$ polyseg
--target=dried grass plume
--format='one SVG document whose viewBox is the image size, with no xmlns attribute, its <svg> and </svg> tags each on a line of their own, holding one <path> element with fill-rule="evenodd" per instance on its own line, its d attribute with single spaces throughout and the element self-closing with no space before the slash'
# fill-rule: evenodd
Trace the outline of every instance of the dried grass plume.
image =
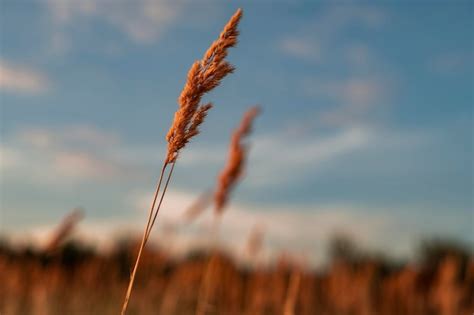
<svg viewBox="0 0 474 315">
<path fill-rule="evenodd" d="M 258 106 L 254 106 L 245 113 L 239 127 L 234 132 L 231 138 L 228 160 L 226 165 L 220 174 L 218 180 L 218 186 L 214 194 L 215 209 L 217 214 L 221 213 L 227 202 L 231 191 L 242 175 L 246 160 L 248 148 L 243 142 L 245 137 L 251 132 L 252 122 L 261 110 Z"/>
<path fill-rule="evenodd" d="M 70 235 L 73 231 L 76 226 L 82 218 L 83 218 L 84 214 L 83 210 L 79 208 L 75 208 L 66 216 L 64 218 L 58 226 L 47 242 L 44 250 L 48 253 L 53 253 Z"/>
<path fill-rule="evenodd" d="M 131 272 L 129 283 L 122 308 L 121 314 L 125 315 L 127 310 L 141 256 L 149 237 L 155 222 L 172 175 L 176 160 L 178 158 L 179 152 L 189 141 L 193 137 L 199 133 L 199 127 L 203 122 L 208 112 L 212 107 L 212 103 L 200 104 L 202 97 L 208 92 L 219 85 L 222 79 L 234 70 L 234 67 L 225 60 L 228 54 L 227 50 L 231 47 L 235 46 L 237 42 L 238 32 L 237 28 L 242 15 L 242 10 L 238 9 L 225 26 L 218 39 L 213 42 L 201 60 L 194 62 L 188 73 L 186 83 L 178 99 L 179 108 L 175 114 L 173 122 L 166 137 L 168 144 L 168 148 L 166 156 L 151 205 L 147 222 L 134 266 Z M 170 164 L 171 165 L 162 191 L 160 195 L 161 185 L 167 169 Z"/>
<path fill-rule="evenodd" d="M 221 81 L 225 76 L 234 71 L 234 67 L 224 59 L 228 56 L 228 49 L 236 45 L 239 33 L 237 29 L 240 20 L 242 16 L 242 10 L 238 9 L 225 26 L 218 39 L 214 41 L 206 52 L 201 60 L 195 61 L 188 72 L 187 81 L 178 99 L 179 109 L 175 114 L 173 123 L 166 137 L 168 144 L 166 163 L 170 163 L 175 162 L 180 150 L 188 143 L 191 138 L 199 133 L 198 127 L 203 121 L 206 116 L 207 112 L 212 106 L 212 104 L 200 105 L 201 98 L 208 92 L 219 85 Z"/>
</svg>

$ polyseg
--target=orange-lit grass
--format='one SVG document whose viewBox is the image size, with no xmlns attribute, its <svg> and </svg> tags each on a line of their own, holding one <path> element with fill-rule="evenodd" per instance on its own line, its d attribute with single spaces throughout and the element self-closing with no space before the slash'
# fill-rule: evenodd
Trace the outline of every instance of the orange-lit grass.
<svg viewBox="0 0 474 315">
<path fill-rule="evenodd" d="M 180 150 L 189 142 L 191 138 L 199 134 L 199 127 L 203 122 L 208 112 L 212 107 L 212 103 L 204 104 L 200 104 L 201 99 L 205 94 L 219 85 L 222 79 L 233 71 L 234 67 L 225 60 L 228 54 L 227 49 L 233 47 L 237 42 L 238 32 L 237 27 L 242 16 L 242 10 L 238 9 L 225 26 L 218 39 L 212 43 L 210 47 L 206 52 L 202 60 L 196 61 L 191 67 L 188 73 L 187 81 L 178 100 L 179 108 L 175 114 L 174 119 L 166 138 L 168 142 L 168 149 L 152 202 L 147 222 L 134 266 L 130 276 L 129 284 L 127 288 L 121 313 L 123 315 L 126 313 L 143 250 L 148 240 L 167 190 Z M 170 170 L 167 176 L 166 181 L 157 206 L 155 210 L 155 205 L 159 195 L 161 186 L 165 172 L 170 165 Z"/>
</svg>

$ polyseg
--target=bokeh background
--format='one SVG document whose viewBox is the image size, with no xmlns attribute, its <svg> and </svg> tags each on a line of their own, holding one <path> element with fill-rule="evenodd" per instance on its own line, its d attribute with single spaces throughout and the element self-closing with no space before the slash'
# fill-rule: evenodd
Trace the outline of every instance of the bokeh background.
<svg viewBox="0 0 474 315">
<path fill-rule="evenodd" d="M 447 315 L 472 314 L 474 289 L 473 138 L 473 52 L 474 7 L 471 1 L 271 1 L 57 0 L 0 0 L 0 279 L 0 313 L 5 314 L 116 314 L 120 307 L 156 181 L 166 152 L 166 137 L 189 66 L 203 54 L 238 6 L 244 9 L 238 46 L 230 51 L 229 59 L 237 70 L 205 98 L 215 104 L 198 136 L 182 151 L 141 268 L 129 314 L 193 314 L 199 303 L 209 303 L 211 314 L 414 314 Z M 251 134 L 247 169 L 222 218 L 217 241 L 223 250 L 206 255 L 202 250 L 216 241 L 212 233 L 212 204 L 193 224 L 183 224 L 183 214 L 205 191 L 212 191 L 226 158 L 229 138 L 246 109 L 258 103 L 263 109 Z M 210 284 L 204 299 L 202 293 L 206 280 Z"/>
</svg>

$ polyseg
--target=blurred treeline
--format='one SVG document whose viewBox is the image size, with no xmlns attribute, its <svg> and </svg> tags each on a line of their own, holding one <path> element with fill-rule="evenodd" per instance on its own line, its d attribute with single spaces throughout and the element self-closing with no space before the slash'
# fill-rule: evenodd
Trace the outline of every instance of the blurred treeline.
<svg viewBox="0 0 474 315">
<path fill-rule="evenodd" d="M 221 252 L 194 252 L 183 258 L 176 259 L 156 248 L 147 248 L 138 275 L 128 314 L 194 314 L 203 289 L 202 283 L 206 274 L 209 278 L 206 295 L 205 314 L 264 314 L 345 315 L 472 315 L 474 311 L 474 258 L 470 249 L 456 242 L 437 240 L 424 241 L 419 247 L 417 260 L 410 262 L 396 262 L 383 256 L 361 250 L 345 238 L 335 238 L 329 247 L 331 261 L 326 267 L 315 270 L 284 256 L 271 266 L 240 264 Z M 9 315 L 118 314 L 119 312 L 138 244 L 131 241 L 118 242 L 114 250 L 104 253 L 95 251 L 77 242 L 70 241 L 52 252 L 23 247 L 14 247 L 5 242 L 0 243 L 0 314 Z M 296 296 L 289 310 L 286 306 L 290 290 Z M 299 281 L 289 284 L 296 274 Z M 212 270 L 206 272 L 211 265 Z"/>
</svg>

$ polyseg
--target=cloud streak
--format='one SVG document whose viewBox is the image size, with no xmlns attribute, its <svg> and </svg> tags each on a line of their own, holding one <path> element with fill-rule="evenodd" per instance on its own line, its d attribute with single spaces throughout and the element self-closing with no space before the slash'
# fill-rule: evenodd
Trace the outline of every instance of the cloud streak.
<svg viewBox="0 0 474 315">
<path fill-rule="evenodd" d="M 369 29 L 377 29 L 386 21 L 386 13 L 379 9 L 366 6 L 349 6 L 341 5 L 330 7 L 323 11 L 310 23 L 305 25 L 298 34 L 282 38 L 278 45 L 281 51 L 289 56 L 313 61 L 319 63 L 325 61 L 330 57 L 342 34 L 349 28 L 353 26 L 362 26 Z"/>
<path fill-rule="evenodd" d="M 42 73 L 24 66 L 13 64 L 4 60 L 0 60 L 0 89 L 9 92 L 24 94 L 39 94 L 47 91 L 50 86 L 50 80 Z"/>
<path fill-rule="evenodd" d="M 416 222 L 408 218 L 391 215 L 387 213 L 397 213 L 396 209 L 363 209 L 345 204 L 313 204 L 301 206 L 279 204 L 262 206 L 232 202 L 222 220 L 220 230 L 220 241 L 222 246 L 229 249 L 238 257 L 244 248 L 246 239 L 255 224 L 262 226 L 264 231 L 264 256 L 268 259 L 273 259 L 283 252 L 290 251 L 303 254 L 313 264 L 321 264 L 326 258 L 328 242 L 336 235 L 350 236 L 352 240 L 366 248 L 381 251 L 390 247 L 390 254 L 405 258 L 411 254 L 411 244 L 427 231 L 421 222 Z M 192 226 L 184 224 L 182 215 L 188 206 L 192 204 L 197 196 L 193 193 L 171 189 L 166 197 L 157 222 L 159 228 L 151 234 L 151 241 L 169 247 L 172 243 L 172 250 L 178 253 L 184 253 L 191 249 L 210 244 L 212 213 L 209 208 Z M 76 236 L 101 247 L 107 248 L 121 235 L 140 235 L 142 228 L 141 224 L 146 217 L 152 195 L 152 191 L 136 191 L 125 197 L 125 202 L 135 211 L 124 217 L 116 216 L 112 219 L 87 219 L 78 226 Z M 23 233 L 12 233 L 13 238 L 20 238 L 30 234 L 38 244 L 42 244 L 56 224 L 51 223 L 24 229 Z M 165 229 L 169 226 L 173 226 L 176 233 L 165 238 Z M 399 244 L 393 244 L 392 239 L 405 240 Z M 399 235 L 401 226 L 403 226 L 403 237 Z M 431 222 L 435 224 L 441 224 L 441 222 Z"/>
<path fill-rule="evenodd" d="M 390 85 L 386 79 L 376 76 L 352 76 L 348 78 L 336 80 L 311 78 L 306 79 L 303 83 L 303 88 L 307 95 L 316 100 L 323 100 L 333 105 L 330 110 L 323 110 L 319 115 L 319 121 L 330 126 L 348 126 L 365 122 L 376 113 L 385 108 L 390 102 Z"/>
<path fill-rule="evenodd" d="M 289 249 L 304 252 L 315 262 L 321 262 L 324 256 L 327 243 L 333 235 L 342 233 L 351 236 L 356 240 L 372 248 L 383 248 L 384 242 L 380 237 L 388 228 L 393 229 L 399 222 L 389 217 L 385 214 L 378 214 L 365 210 L 357 209 L 351 206 L 342 204 L 312 205 L 299 206 L 279 204 L 262 206 L 233 202 L 223 217 L 220 228 L 223 245 L 230 247 L 233 251 L 241 250 L 249 233 L 255 224 L 264 225 L 266 249 L 267 253 L 274 257 L 281 251 Z M 165 199 L 158 223 L 162 227 L 170 224 L 180 230 L 175 245 L 182 249 L 187 249 L 208 244 L 211 227 L 213 211 L 209 208 L 192 226 L 184 224 L 183 215 L 188 207 L 194 202 L 197 195 L 193 193 L 171 189 Z M 139 216 L 146 217 L 152 195 L 152 191 L 135 191 L 129 195 L 128 202 Z M 139 226 L 129 224 L 128 228 L 136 233 L 140 231 Z M 407 248 L 402 248 L 398 254 L 407 254 Z M 159 241 L 161 237 L 155 235 L 155 241 Z"/>
<path fill-rule="evenodd" d="M 115 146 L 119 143 L 118 136 L 89 126 L 77 125 L 63 128 L 30 127 L 17 131 L 5 139 L 1 145 L 2 153 L 6 152 L 1 164 L 3 174 L 17 179 L 22 178 L 27 181 L 33 179 L 45 183 L 51 181 L 57 184 L 88 180 L 107 180 L 115 178 L 128 169 L 116 157 L 108 156 L 105 149 Z"/>
<path fill-rule="evenodd" d="M 296 136 L 284 133 L 279 133 L 268 136 L 257 137 L 252 141 L 253 145 L 249 163 L 250 173 L 255 172 L 256 175 L 252 177 L 251 185 L 259 186 L 276 185 L 283 181 L 287 183 L 303 176 L 307 173 L 301 170 L 311 170 L 312 174 L 323 166 L 325 162 L 333 161 L 355 150 L 361 149 L 369 144 L 372 139 L 372 131 L 361 127 L 355 127 L 326 135 L 316 136 Z"/>
<path fill-rule="evenodd" d="M 105 209 L 114 220 L 101 220 L 93 216 L 83 224 L 80 235 L 87 240 L 109 242 L 118 234 L 128 232 L 138 233 L 149 208 L 152 192 L 140 185 L 144 181 L 142 176 L 138 182 L 130 176 L 140 176 L 149 171 L 149 165 L 142 160 L 124 158 L 118 151 L 136 155 L 139 148 L 120 139 L 116 134 L 89 126 L 78 125 L 66 128 L 50 128 L 38 127 L 19 131 L 8 138 L 1 148 L 1 159 L 2 174 L 24 182 L 36 178 L 39 191 L 46 186 L 54 187 L 106 182 L 112 190 L 107 196 L 107 188 L 97 188 L 100 198 L 114 200 L 113 209 Z M 349 235 L 365 246 L 380 249 L 391 246 L 397 255 L 408 255 L 411 245 L 421 234 L 442 228 L 441 223 L 434 219 L 427 227 L 422 218 L 407 217 L 407 206 L 402 214 L 397 208 L 378 209 L 330 200 L 324 203 L 305 202 L 293 204 L 267 202 L 262 205 L 247 203 L 232 202 L 224 218 L 222 227 L 224 244 L 239 250 L 254 223 L 262 223 L 265 227 L 267 252 L 269 256 L 275 255 L 284 249 L 291 248 L 307 253 L 315 263 L 323 260 L 326 243 L 330 237 L 341 232 Z M 329 163 L 337 163 L 338 159 L 359 151 L 384 150 L 388 147 L 408 145 L 417 146 L 410 134 L 398 135 L 359 126 L 317 136 L 292 134 L 282 132 L 253 137 L 249 163 L 249 177 L 242 184 L 253 189 L 271 189 L 275 185 L 292 185 L 306 176 L 314 176 Z M 181 223 L 182 213 L 198 198 L 199 192 L 179 190 L 179 184 L 170 190 L 160 212 L 159 225 Z M 197 221 L 197 226 L 182 229 L 176 241 L 176 246 L 181 250 L 208 243 L 208 224 L 212 211 L 207 211 L 206 215 Z M 201 158 L 180 164 L 183 172 L 196 169 L 197 165 L 215 164 L 214 156 L 224 154 L 224 147 L 202 148 L 210 159 L 196 151 L 198 147 L 189 150 L 190 156 L 197 156 Z M 93 213 L 98 213 L 97 204 L 85 207 Z M 127 184 L 126 193 L 120 194 L 115 189 Z M 39 227 L 38 233 L 43 233 L 47 227 Z M 400 240 L 400 244 L 391 244 L 394 238 Z M 403 229 L 403 237 L 397 234 Z M 26 158 L 33 155 L 34 159 Z"/>
<path fill-rule="evenodd" d="M 68 46 L 66 38 L 65 30 L 68 26 L 86 22 L 90 20 L 100 21 L 112 26 L 136 43 L 141 44 L 150 44 L 158 40 L 163 33 L 179 16 L 181 6 L 175 2 L 164 0 L 142 0 L 131 2 L 124 1 L 118 2 L 114 2 L 95 0 L 78 1 L 70 0 L 49 0 L 47 3 L 56 29 L 54 38 L 60 49 Z"/>
</svg>

